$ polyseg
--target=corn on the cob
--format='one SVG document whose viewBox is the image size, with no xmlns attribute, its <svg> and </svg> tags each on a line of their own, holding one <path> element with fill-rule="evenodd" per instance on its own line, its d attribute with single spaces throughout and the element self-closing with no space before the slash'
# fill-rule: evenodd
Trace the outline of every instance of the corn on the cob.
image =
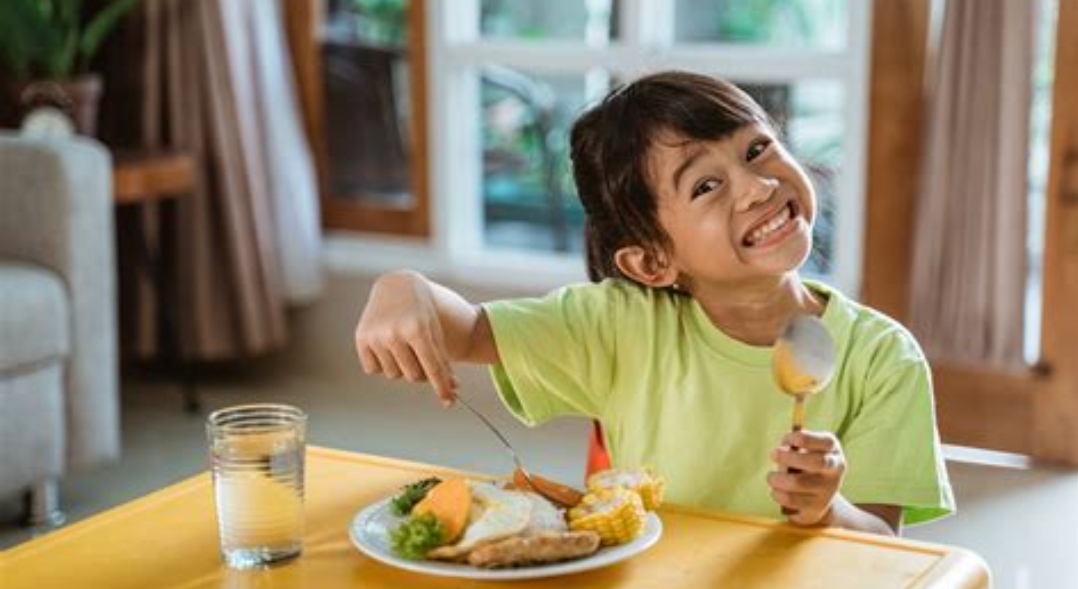
<svg viewBox="0 0 1078 589">
<path fill-rule="evenodd" d="M 606 546 L 627 543 L 641 534 L 644 528 L 646 513 L 639 495 L 627 489 L 619 487 L 612 489 L 604 489 L 587 493 L 578 505 L 569 511 L 569 526 L 571 530 L 578 531 L 590 530 L 598 534 L 602 544 Z"/>
<path fill-rule="evenodd" d="M 634 470 L 608 469 L 591 475 L 586 482 L 587 488 L 591 491 L 624 487 L 639 494 L 646 510 L 653 511 L 658 508 L 662 501 L 665 488 L 665 481 L 648 469 L 640 468 Z"/>
</svg>

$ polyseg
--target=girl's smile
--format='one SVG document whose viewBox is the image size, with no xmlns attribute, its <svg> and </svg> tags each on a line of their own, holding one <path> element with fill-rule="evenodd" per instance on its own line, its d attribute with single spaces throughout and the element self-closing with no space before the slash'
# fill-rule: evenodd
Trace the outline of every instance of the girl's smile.
<svg viewBox="0 0 1078 589">
<path fill-rule="evenodd" d="M 794 200 L 787 200 L 761 216 L 760 220 L 752 224 L 746 231 L 741 243 L 745 248 L 766 249 L 778 244 L 799 230 L 804 223 L 799 215 L 797 205 Z"/>
</svg>

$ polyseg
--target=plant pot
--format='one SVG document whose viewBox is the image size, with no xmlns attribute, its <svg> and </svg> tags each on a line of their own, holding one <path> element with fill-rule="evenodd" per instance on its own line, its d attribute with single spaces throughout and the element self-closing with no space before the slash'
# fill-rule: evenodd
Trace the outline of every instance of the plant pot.
<svg viewBox="0 0 1078 589">
<path fill-rule="evenodd" d="M 89 136 L 94 136 L 96 132 L 98 110 L 103 87 L 102 77 L 98 74 L 87 74 L 65 81 L 39 80 L 15 85 L 15 98 L 21 112 L 20 118 L 34 108 L 42 106 L 52 106 L 64 111 L 72 118 L 78 133 Z"/>
</svg>

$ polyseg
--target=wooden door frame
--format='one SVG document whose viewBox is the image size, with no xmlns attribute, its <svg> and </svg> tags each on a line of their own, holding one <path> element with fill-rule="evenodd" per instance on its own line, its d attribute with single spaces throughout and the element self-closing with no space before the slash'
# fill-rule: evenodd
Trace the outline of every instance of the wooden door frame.
<svg viewBox="0 0 1078 589">
<path fill-rule="evenodd" d="M 1078 39 L 1061 31 L 1078 31 L 1078 4 L 1062 1 L 1059 6 L 1045 246 L 1041 364 L 1020 374 L 996 373 L 976 368 L 933 363 L 939 429 L 945 442 L 1022 453 L 1043 461 L 1078 465 L 1078 342 L 1078 309 L 1067 305 L 1078 293 L 1078 102 L 1069 99 L 1078 92 L 1078 71 L 1063 65 L 1078 61 Z M 908 318 L 915 199 L 921 165 L 924 85 L 930 0 L 892 0 L 874 3 L 873 48 L 870 88 L 870 115 L 862 301 L 902 321 Z"/>
<path fill-rule="evenodd" d="M 406 51 L 409 73 L 412 158 L 410 168 L 412 192 L 415 204 L 411 209 L 383 207 L 361 201 L 345 202 L 338 198 L 332 198 L 328 188 L 328 152 L 326 141 L 324 74 L 320 31 L 325 19 L 325 0 L 288 0 L 285 4 L 286 27 L 308 139 L 316 165 L 323 227 L 421 237 L 430 235 L 430 211 L 428 125 L 427 107 L 426 0 L 410 0 L 407 12 L 408 44 Z"/>
<path fill-rule="evenodd" d="M 1058 3 L 1051 140 L 1047 194 L 1041 350 L 1043 362 L 1050 371 L 1051 386 L 1036 397 L 1033 436 L 1033 455 L 1053 461 L 1078 465 L 1078 332 L 1078 310 L 1073 303 L 1078 293 L 1078 103 L 1073 99 L 1078 92 L 1078 71 L 1074 68 L 1078 55 L 1078 36 L 1069 33 L 1078 32 L 1078 4 L 1069 1 Z"/>
</svg>

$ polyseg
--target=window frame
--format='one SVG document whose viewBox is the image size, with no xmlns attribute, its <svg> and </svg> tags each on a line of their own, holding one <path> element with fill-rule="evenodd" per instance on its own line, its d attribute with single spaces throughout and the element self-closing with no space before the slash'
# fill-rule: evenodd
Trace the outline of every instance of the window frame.
<svg viewBox="0 0 1078 589">
<path fill-rule="evenodd" d="M 384 205 L 365 199 L 363 193 L 333 195 L 330 190 L 325 95 L 325 65 L 322 53 L 323 36 L 327 9 L 327 0 L 304 0 L 283 3 L 285 24 L 304 122 L 318 177 L 322 225 L 326 228 L 425 239 L 431 232 L 429 159 L 428 114 L 427 62 L 429 33 L 427 0 L 409 0 L 405 23 L 409 30 L 409 42 L 405 50 L 408 67 L 411 162 L 409 182 L 412 196 L 411 206 L 402 208 Z"/>
</svg>

